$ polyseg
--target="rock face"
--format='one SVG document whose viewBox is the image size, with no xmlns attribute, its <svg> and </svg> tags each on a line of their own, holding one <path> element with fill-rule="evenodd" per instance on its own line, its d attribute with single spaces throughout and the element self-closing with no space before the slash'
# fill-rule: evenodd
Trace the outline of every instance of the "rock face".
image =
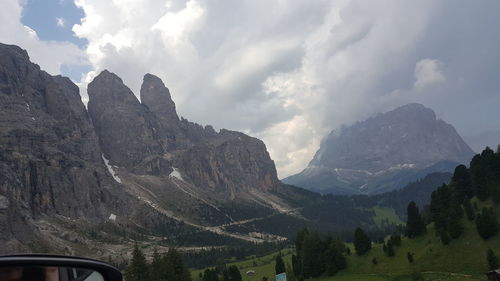
<svg viewBox="0 0 500 281">
<path fill-rule="evenodd" d="M 154 175 L 169 175 L 175 166 L 186 180 L 199 187 L 208 188 L 222 195 L 234 199 L 240 191 L 245 192 L 251 189 L 268 191 L 279 184 L 275 167 L 262 141 L 237 132 L 222 130 L 218 133 L 210 126 L 203 127 L 185 119 L 179 120 L 176 110 L 168 89 L 158 77 L 150 74 L 145 74 L 141 91 L 141 104 L 134 95 L 117 76 L 104 70 L 88 86 L 89 98 L 88 109 L 105 155 L 113 165 L 127 168 L 130 172 Z"/>
<path fill-rule="evenodd" d="M 327 193 L 376 193 L 399 188 L 408 182 L 429 172 L 441 172 L 453 169 L 457 163 L 468 163 L 474 153 L 450 124 L 438 119 L 432 110 L 419 104 L 409 104 L 391 111 L 333 132 L 323 140 L 319 149 L 306 169 L 300 173 L 283 180 L 288 183 Z"/>
<path fill-rule="evenodd" d="M 126 202 L 125 196 L 119 194 L 118 187 L 108 173 L 101 158 L 101 153 L 92 124 L 79 95 L 79 88 L 68 79 L 59 76 L 53 77 L 40 70 L 38 66 L 29 62 L 28 53 L 16 46 L 0 44 L 0 171 L 0 245 L 16 245 L 15 241 L 25 239 L 33 235 L 33 231 L 25 231 L 29 226 L 31 220 L 47 215 L 57 215 L 74 218 L 83 217 L 91 221 L 100 221 L 111 213 L 122 214 L 120 203 Z"/>
<path fill-rule="evenodd" d="M 241 191 L 248 191 L 254 189 L 264 191 L 268 191 L 276 187 L 280 184 L 277 178 L 277 174 L 274 164 L 266 150 L 264 143 L 259 140 L 234 131 L 222 130 L 210 142 L 197 144 L 190 148 L 175 160 L 177 166 L 182 168 L 188 178 L 192 180 L 195 185 L 207 187 L 226 194 L 233 198 Z"/>
</svg>

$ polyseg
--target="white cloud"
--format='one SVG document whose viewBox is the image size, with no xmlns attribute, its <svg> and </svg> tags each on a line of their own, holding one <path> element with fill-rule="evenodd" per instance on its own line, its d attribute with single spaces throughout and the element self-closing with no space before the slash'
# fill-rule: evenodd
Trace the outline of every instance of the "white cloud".
<svg viewBox="0 0 500 281">
<path fill-rule="evenodd" d="M 177 42 L 182 40 L 184 36 L 185 36 L 197 28 L 201 23 L 200 21 L 204 13 L 204 11 L 200 5 L 197 1 L 192 0 L 187 2 L 185 8 L 177 12 L 167 12 L 164 16 L 159 19 L 157 23 L 152 26 L 152 30 L 159 30 L 162 34 L 163 40 L 172 41 L 170 44 L 176 44 Z M 167 1 L 166 8 L 168 9 L 172 3 Z"/>
<path fill-rule="evenodd" d="M 430 85 L 445 81 L 445 77 L 441 70 L 442 66 L 441 62 L 437 60 L 427 59 L 423 59 L 416 63 L 414 72 L 415 76 L 415 80 L 414 87 L 418 89 L 424 88 Z"/>
<path fill-rule="evenodd" d="M 56 25 L 60 27 L 64 27 L 65 25 L 65 19 L 63 18 L 58 18 L 60 17 L 56 18 Z"/>
<path fill-rule="evenodd" d="M 499 8 L 495 2 L 478 4 L 452 0 L 437 1 L 427 0 L 409 2 L 396 0 L 368 1 L 290 0 L 268 1 L 134 0 L 74 0 L 86 12 L 82 24 L 73 26 L 74 33 L 90 42 L 85 52 L 94 68 L 82 83 L 82 87 L 105 67 L 122 77 L 126 84 L 138 94 L 143 73 L 149 72 L 160 76 L 169 87 L 180 114 L 196 122 L 243 131 L 263 139 L 276 163 L 281 177 L 300 171 L 308 162 L 318 147 L 320 140 L 332 129 L 392 108 L 406 102 L 421 102 L 437 110 L 440 117 L 458 106 L 450 107 L 447 95 L 421 94 L 439 91 L 474 98 L 470 93 L 498 93 L 497 81 L 482 72 L 489 66 L 489 73 L 499 73 L 500 61 L 496 51 L 500 45 L 494 29 L 499 20 L 494 11 Z"/>
<path fill-rule="evenodd" d="M 0 17 L 2 20 L 0 27 L 0 42 L 7 44 L 15 44 L 27 50 L 30 56 L 31 60 L 40 65 L 42 69 L 54 75 L 60 73 L 60 68 L 62 64 L 85 64 L 86 60 L 85 53 L 74 44 L 63 42 L 43 41 L 39 39 L 35 31 L 31 28 L 22 24 L 21 21 L 22 5 L 17 0 L 6 0 L 0 2 Z"/>
</svg>

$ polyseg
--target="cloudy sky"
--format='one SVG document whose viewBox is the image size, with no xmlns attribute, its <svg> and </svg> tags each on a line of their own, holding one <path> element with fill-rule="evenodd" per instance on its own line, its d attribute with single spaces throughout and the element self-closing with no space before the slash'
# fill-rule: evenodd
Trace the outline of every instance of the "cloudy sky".
<svg viewBox="0 0 500 281">
<path fill-rule="evenodd" d="M 0 4 L 0 42 L 18 45 L 28 50 L 32 60 L 50 73 L 66 75 L 81 86 L 82 100 L 87 102 L 85 85 L 103 69 L 108 69 L 122 77 L 125 83 L 137 94 L 144 74 L 149 72 L 160 76 L 170 89 L 180 115 L 198 123 L 242 131 L 264 140 L 277 166 L 280 178 L 298 172 L 305 167 L 317 149 L 321 138 L 333 129 L 371 116 L 409 102 L 418 102 L 434 109 L 440 118 L 454 125 L 476 151 L 487 143 L 494 146 L 500 139 L 500 0 L 378 0 L 349 1 L 337 0 L 251 0 L 231 1 L 209 0 L 2 0 Z"/>
</svg>

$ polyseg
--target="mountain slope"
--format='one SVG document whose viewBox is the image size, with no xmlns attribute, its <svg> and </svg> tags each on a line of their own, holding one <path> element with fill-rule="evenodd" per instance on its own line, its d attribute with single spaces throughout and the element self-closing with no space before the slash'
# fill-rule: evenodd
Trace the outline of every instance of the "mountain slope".
<svg viewBox="0 0 500 281">
<path fill-rule="evenodd" d="M 409 104 L 388 112 L 331 133 L 323 140 L 320 147 L 306 169 L 300 173 L 286 178 L 284 182 L 324 193 L 345 194 L 375 194 L 400 188 L 409 182 L 422 177 L 431 172 L 449 172 L 459 163 L 466 163 L 471 159 L 474 153 L 462 139 L 452 126 L 437 118 L 432 110 L 419 104 Z"/>
</svg>

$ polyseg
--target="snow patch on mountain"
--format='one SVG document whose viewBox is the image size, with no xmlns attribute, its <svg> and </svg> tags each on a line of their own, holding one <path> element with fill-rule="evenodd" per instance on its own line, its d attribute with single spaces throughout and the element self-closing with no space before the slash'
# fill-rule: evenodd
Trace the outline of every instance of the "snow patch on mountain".
<svg viewBox="0 0 500 281">
<path fill-rule="evenodd" d="M 180 173 L 177 168 L 173 167 L 173 171 L 171 172 L 169 176 L 172 177 L 173 177 L 179 180 L 184 181 L 181 174 Z"/>
<path fill-rule="evenodd" d="M 102 154 L 102 158 L 108 170 L 108 171 L 115 181 L 121 184 L 122 182 L 120 178 L 116 175 L 116 173 L 111 165 L 109 165 L 109 160 L 105 158 L 104 154 Z"/>
</svg>

